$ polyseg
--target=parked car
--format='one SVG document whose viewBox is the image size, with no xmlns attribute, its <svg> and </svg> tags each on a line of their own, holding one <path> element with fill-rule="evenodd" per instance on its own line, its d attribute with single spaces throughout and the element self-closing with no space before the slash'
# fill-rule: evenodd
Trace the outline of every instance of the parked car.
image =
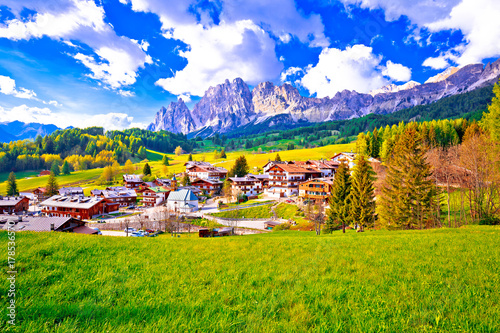
<svg viewBox="0 0 500 333">
<path fill-rule="evenodd" d="M 127 233 L 132 233 L 138 231 L 134 228 L 130 227 L 128 229 L 127 227 L 124 231 L 125 233 L 129 232 Z"/>
<path fill-rule="evenodd" d="M 138 232 L 135 232 L 130 235 L 132 237 L 144 237 L 146 236 L 142 233 Z"/>
<path fill-rule="evenodd" d="M 152 233 L 154 233 L 154 230 L 150 229 L 145 229 L 145 231 L 151 234 Z"/>
<path fill-rule="evenodd" d="M 98 231 L 98 235 L 102 235 L 102 233 L 100 229 L 95 227 L 93 228 L 91 229 L 93 229 L 97 231 Z"/>
<path fill-rule="evenodd" d="M 144 230 L 138 230 L 137 233 L 139 233 L 143 235 L 144 236 L 148 236 L 149 234 L 149 232 Z"/>
</svg>

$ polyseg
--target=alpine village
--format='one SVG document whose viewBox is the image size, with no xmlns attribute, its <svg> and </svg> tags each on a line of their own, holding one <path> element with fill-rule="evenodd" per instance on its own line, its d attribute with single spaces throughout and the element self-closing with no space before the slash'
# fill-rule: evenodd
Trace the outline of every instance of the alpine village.
<svg viewBox="0 0 500 333">
<path fill-rule="evenodd" d="M 500 332 L 500 58 L 500 50 L 482 58 L 466 57 L 476 37 L 464 27 L 452 28 L 464 34 L 465 41 L 423 64 L 440 72 L 409 72 L 421 82 L 394 78 L 409 68 L 378 56 L 376 35 L 370 45 L 333 46 L 327 23 L 328 10 L 317 15 L 321 5 L 279 0 L 276 6 L 213 1 L 197 2 L 184 9 L 151 1 L 112 1 L 72 0 L 50 5 L 8 4 L 0 7 L 0 44 L 0 53 L 0 86 L 0 138 L 0 247 L 2 251 L 1 332 Z M 416 14 L 396 14 L 411 10 L 367 1 L 342 1 L 339 12 L 354 33 L 368 19 L 390 39 L 397 23 L 406 28 L 429 39 L 408 35 L 402 44 L 425 48 L 444 37 L 438 21 L 420 26 Z M 44 96 L 54 85 L 71 87 L 74 95 L 98 106 L 102 97 L 110 108 L 94 116 L 60 112 L 79 103 L 58 95 L 60 103 Z M 370 90 L 361 84 L 325 93 L 312 89 L 314 79 L 333 89 L 335 80 L 354 82 L 357 74 L 367 70 L 379 71 Z M 239 58 L 247 52 L 258 58 L 267 51 L 267 42 L 281 59 L 261 58 L 260 71 Z M 319 49 L 312 66 L 290 67 L 293 59 L 307 51 Z M 29 80 L 12 76 L 35 61 L 41 69 Z M 55 82 L 28 85 L 50 72 Z M 13 107 L 12 100 L 22 99 L 40 106 Z M 132 37 L 149 29 L 157 31 L 158 37 Z M 324 26 L 326 36 L 309 31 L 317 24 Z M 375 63 L 373 70 L 360 63 L 365 56 Z M 160 70 L 168 62 L 174 66 L 179 57 L 185 64 Z M 116 79 L 120 66 L 133 67 Z M 274 61 L 284 65 L 272 77 Z M 116 17 L 122 15 L 134 17 L 130 23 Z M 121 102 L 108 102 L 103 96 L 112 96 Z M 76 119 L 64 126 L 63 116 Z M 449 44 L 459 36 L 450 32 Z M 131 118 L 148 121 L 136 125 Z M 330 67 L 319 66 L 330 58 Z M 437 60 L 449 65 L 438 67 Z"/>
</svg>

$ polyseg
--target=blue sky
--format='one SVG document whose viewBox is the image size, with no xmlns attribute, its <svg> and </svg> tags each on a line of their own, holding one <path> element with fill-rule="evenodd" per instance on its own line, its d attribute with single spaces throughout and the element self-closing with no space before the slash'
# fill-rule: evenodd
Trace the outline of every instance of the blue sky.
<svg viewBox="0 0 500 333">
<path fill-rule="evenodd" d="M 0 122 L 16 120 L 27 122 L 53 123 L 61 127 L 101 125 L 108 129 L 143 127 L 150 123 L 158 109 L 181 97 L 191 109 L 210 86 L 240 77 L 251 86 L 267 80 L 276 84 L 291 83 L 305 96 L 332 97 L 338 92 L 347 89 L 365 93 L 391 83 L 400 85 L 412 80 L 421 83 L 450 67 L 492 61 L 500 56 L 500 7 L 497 0 L 318 0 L 236 0 L 232 1 L 210 0 L 0 0 Z"/>
</svg>

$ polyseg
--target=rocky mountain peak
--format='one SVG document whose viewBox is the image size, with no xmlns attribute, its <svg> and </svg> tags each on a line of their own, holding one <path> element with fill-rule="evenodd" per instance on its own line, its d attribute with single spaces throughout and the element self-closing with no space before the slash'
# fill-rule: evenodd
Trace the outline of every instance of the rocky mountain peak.
<svg viewBox="0 0 500 333">
<path fill-rule="evenodd" d="M 421 84 L 415 81 L 410 81 L 402 85 L 389 84 L 389 85 L 373 90 L 368 93 L 373 96 L 374 96 L 378 94 L 385 93 L 397 92 L 399 91 L 411 89 Z"/>
<path fill-rule="evenodd" d="M 460 68 L 458 67 L 449 67 L 444 71 L 432 77 L 425 81 L 425 83 L 434 83 L 442 81 L 446 79 L 450 76 L 456 73 Z"/>
<path fill-rule="evenodd" d="M 210 126 L 220 131 L 224 131 L 231 127 L 243 125 L 251 121 L 254 111 L 252 100 L 252 95 L 246 83 L 240 78 L 236 78 L 231 83 L 228 79 L 222 84 L 209 88 L 203 97 L 195 106 L 192 112 L 192 115 L 198 127 Z"/>
<path fill-rule="evenodd" d="M 182 99 L 183 98 L 179 98 L 177 102 L 171 102 L 167 108 L 161 107 L 157 113 L 153 122 L 149 125 L 147 129 L 154 131 L 164 130 L 169 131 L 175 133 L 182 133 L 186 134 L 196 129 L 196 127 L 189 110 Z"/>
<path fill-rule="evenodd" d="M 259 83 L 251 92 L 248 86 L 240 77 L 209 88 L 190 113 L 182 99 L 171 103 L 166 110 L 163 106 L 155 117 L 154 122 L 147 128 L 151 130 L 165 129 L 169 131 L 187 133 L 195 131 L 209 135 L 214 132 L 222 133 L 236 130 L 242 126 L 260 124 L 269 119 L 268 124 L 303 122 L 318 122 L 358 117 L 373 113 L 386 114 L 410 107 L 431 103 L 445 97 L 470 91 L 495 83 L 500 76 L 500 59 L 488 65 L 476 64 L 468 65 L 461 68 L 452 67 L 428 80 L 423 84 L 413 81 L 400 85 L 391 84 L 366 94 L 348 90 L 338 92 L 332 97 L 318 98 L 301 96 L 298 89 L 288 84 L 278 86 L 270 82 Z"/>
</svg>

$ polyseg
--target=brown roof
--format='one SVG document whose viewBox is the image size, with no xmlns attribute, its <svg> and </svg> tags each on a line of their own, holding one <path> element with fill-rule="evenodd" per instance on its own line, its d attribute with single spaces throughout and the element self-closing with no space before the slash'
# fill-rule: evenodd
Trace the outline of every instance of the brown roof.
<svg viewBox="0 0 500 333">
<path fill-rule="evenodd" d="M 275 167 L 280 168 L 284 171 L 290 173 L 317 173 L 317 171 L 309 170 L 300 166 L 289 164 L 281 164 L 273 166 L 273 168 Z"/>
<path fill-rule="evenodd" d="M 98 234 L 98 231 L 92 228 L 85 226 L 80 226 L 73 229 L 74 234 L 75 233 L 84 234 Z"/>
</svg>

